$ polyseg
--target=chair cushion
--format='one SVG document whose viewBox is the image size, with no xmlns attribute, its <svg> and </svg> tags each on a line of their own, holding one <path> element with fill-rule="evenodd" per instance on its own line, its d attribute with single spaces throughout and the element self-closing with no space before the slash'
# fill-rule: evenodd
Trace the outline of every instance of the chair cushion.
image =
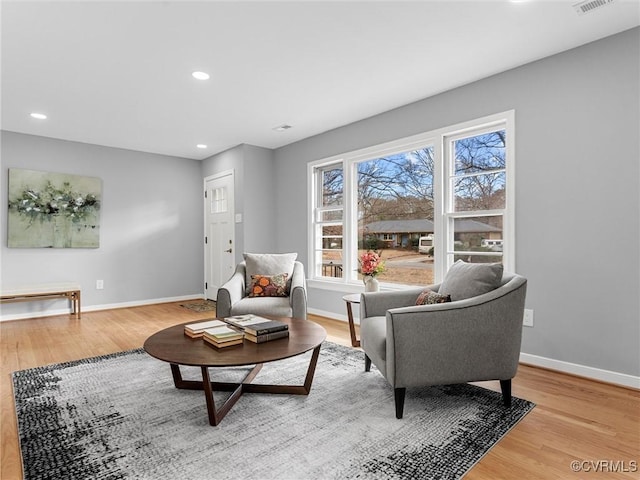
<svg viewBox="0 0 640 480">
<path fill-rule="evenodd" d="M 386 363 L 386 316 L 375 316 L 363 319 L 361 325 L 361 342 L 367 354 L 378 368 L 381 369 L 382 365 Z"/>
<path fill-rule="evenodd" d="M 439 291 L 440 294 L 447 294 L 451 296 L 451 300 L 455 301 L 473 297 L 487 293 L 500 286 L 503 273 L 503 265 L 499 263 L 479 264 L 467 263 L 459 259 L 449 270 L 440 286 Z"/>
<path fill-rule="evenodd" d="M 242 315 L 246 314 L 269 315 L 279 317 L 291 317 L 293 314 L 291 306 L 289 301 L 289 297 L 245 297 L 232 305 L 230 315 Z"/>
<path fill-rule="evenodd" d="M 447 294 L 441 294 L 433 291 L 429 289 L 424 289 L 419 295 L 416 301 L 416 305 L 423 305 L 443 303 L 451 302 L 451 295 Z"/>
<path fill-rule="evenodd" d="M 251 280 L 249 297 L 284 297 L 288 296 L 287 291 L 287 283 L 288 273 L 282 273 L 270 276 L 268 275 L 252 275 Z"/>
<path fill-rule="evenodd" d="M 286 292 L 288 296 L 294 267 L 294 263 L 297 257 L 297 253 L 275 254 L 264 254 L 244 253 L 244 259 L 246 264 L 245 277 L 245 284 L 247 287 L 246 295 L 250 294 L 251 279 L 253 275 L 274 275 L 287 273 L 288 277 Z"/>
</svg>

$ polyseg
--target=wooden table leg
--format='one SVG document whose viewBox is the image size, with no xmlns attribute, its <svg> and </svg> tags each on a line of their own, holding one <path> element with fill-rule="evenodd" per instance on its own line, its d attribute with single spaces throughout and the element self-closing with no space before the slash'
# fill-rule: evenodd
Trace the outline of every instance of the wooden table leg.
<svg viewBox="0 0 640 480">
<path fill-rule="evenodd" d="M 221 417 L 219 420 L 217 413 L 213 396 L 213 392 L 211 384 L 207 367 L 201 367 L 202 375 L 202 383 L 206 401 L 208 416 L 210 425 L 217 426 Z"/>
<path fill-rule="evenodd" d="M 347 301 L 346 303 L 347 307 L 348 319 L 349 327 L 350 331 L 351 343 L 353 347 L 360 347 L 360 340 L 356 338 L 355 326 L 354 322 L 352 309 L 351 302 Z"/>
<path fill-rule="evenodd" d="M 311 388 L 316 367 L 319 356 L 321 345 L 318 345 L 313 351 L 303 385 L 281 385 L 244 383 L 244 391 L 250 393 L 290 394 L 293 395 L 308 395 Z"/>
<path fill-rule="evenodd" d="M 73 292 L 72 291 L 71 297 L 73 308 L 73 312 L 78 320 L 79 319 L 81 318 L 81 292 L 82 291 L 78 290 Z"/>
<path fill-rule="evenodd" d="M 262 367 L 262 364 L 256 364 L 240 383 L 218 382 L 211 382 L 208 367 L 201 366 L 202 381 L 194 380 L 183 380 L 178 364 L 170 364 L 175 387 L 179 389 L 198 390 L 203 390 L 205 397 L 209 422 L 210 425 L 217 426 L 245 391 L 247 386 L 256 376 Z M 214 390 L 225 391 L 231 391 L 231 395 L 227 398 L 220 408 L 216 408 L 213 394 Z"/>
<path fill-rule="evenodd" d="M 208 367 L 201 366 L 202 381 L 196 380 L 186 380 L 182 378 L 179 365 L 175 364 L 170 364 L 175 387 L 179 389 L 203 390 L 206 402 L 209 424 L 216 427 L 244 393 L 263 393 L 280 394 L 309 395 L 321 347 L 319 344 L 313 351 L 306 373 L 303 385 L 287 385 L 255 384 L 251 383 L 262 368 L 263 364 L 256 364 L 240 383 L 218 382 L 211 382 Z M 232 392 L 220 408 L 216 408 L 213 391 L 228 391 Z"/>
</svg>

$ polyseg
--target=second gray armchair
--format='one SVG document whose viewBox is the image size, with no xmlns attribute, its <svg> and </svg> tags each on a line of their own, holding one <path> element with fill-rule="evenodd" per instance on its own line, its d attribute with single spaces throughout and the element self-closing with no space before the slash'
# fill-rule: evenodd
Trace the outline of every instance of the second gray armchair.
<svg viewBox="0 0 640 480">
<path fill-rule="evenodd" d="M 235 272 L 229 280 L 217 291 L 216 314 L 219 317 L 247 314 L 267 315 L 307 319 L 307 303 L 306 282 L 303 264 L 295 260 L 295 254 L 245 254 L 245 260 L 237 265 Z M 253 274 L 255 279 L 255 271 L 264 276 L 269 275 L 277 276 L 287 272 L 287 283 L 286 292 L 279 292 L 274 295 L 252 295 L 250 290 Z"/>
<path fill-rule="evenodd" d="M 419 386 L 441 385 L 490 380 L 500 380 L 504 404 L 508 406 L 511 401 L 511 380 L 516 374 L 520 352 L 523 315 L 527 282 L 524 277 L 514 274 L 502 274 L 502 265 L 492 273 L 496 285 L 481 285 L 480 294 L 468 297 L 473 292 L 469 281 L 459 276 L 444 284 L 430 286 L 431 290 L 444 294 L 456 292 L 448 303 L 416 305 L 416 300 L 423 289 L 370 293 L 362 293 L 360 306 L 361 344 L 365 354 L 365 370 L 369 371 L 372 362 L 394 389 L 396 417 L 402 419 L 406 389 Z M 455 266 L 458 271 L 471 270 L 468 263 Z"/>
</svg>

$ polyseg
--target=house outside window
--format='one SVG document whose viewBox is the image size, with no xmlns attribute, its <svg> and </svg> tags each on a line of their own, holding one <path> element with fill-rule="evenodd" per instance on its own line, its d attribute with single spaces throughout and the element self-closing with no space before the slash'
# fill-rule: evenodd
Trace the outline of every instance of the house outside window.
<svg viewBox="0 0 640 480">
<path fill-rule="evenodd" d="M 386 270 L 378 277 L 383 286 L 426 285 L 440 281 L 450 266 L 459 259 L 471 262 L 502 262 L 507 270 L 514 271 L 514 200 L 513 187 L 514 115 L 512 111 L 323 160 L 309 164 L 310 215 L 311 231 L 310 248 L 312 263 L 309 267 L 310 280 L 330 283 L 362 284 L 358 269 L 358 256 L 369 249 L 381 252 Z"/>
</svg>

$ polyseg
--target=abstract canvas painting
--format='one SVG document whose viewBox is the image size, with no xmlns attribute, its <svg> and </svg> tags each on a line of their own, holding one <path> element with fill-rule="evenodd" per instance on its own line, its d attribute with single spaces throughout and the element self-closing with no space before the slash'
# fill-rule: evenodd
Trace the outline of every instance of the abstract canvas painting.
<svg viewBox="0 0 640 480">
<path fill-rule="evenodd" d="M 9 169 L 8 204 L 8 247 L 21 248 L 99 248 L 99 226 L 102 190 L 102 183 L 100 178 L 58 173 L 53 173 L 20 169 Z"/>
</svg>

